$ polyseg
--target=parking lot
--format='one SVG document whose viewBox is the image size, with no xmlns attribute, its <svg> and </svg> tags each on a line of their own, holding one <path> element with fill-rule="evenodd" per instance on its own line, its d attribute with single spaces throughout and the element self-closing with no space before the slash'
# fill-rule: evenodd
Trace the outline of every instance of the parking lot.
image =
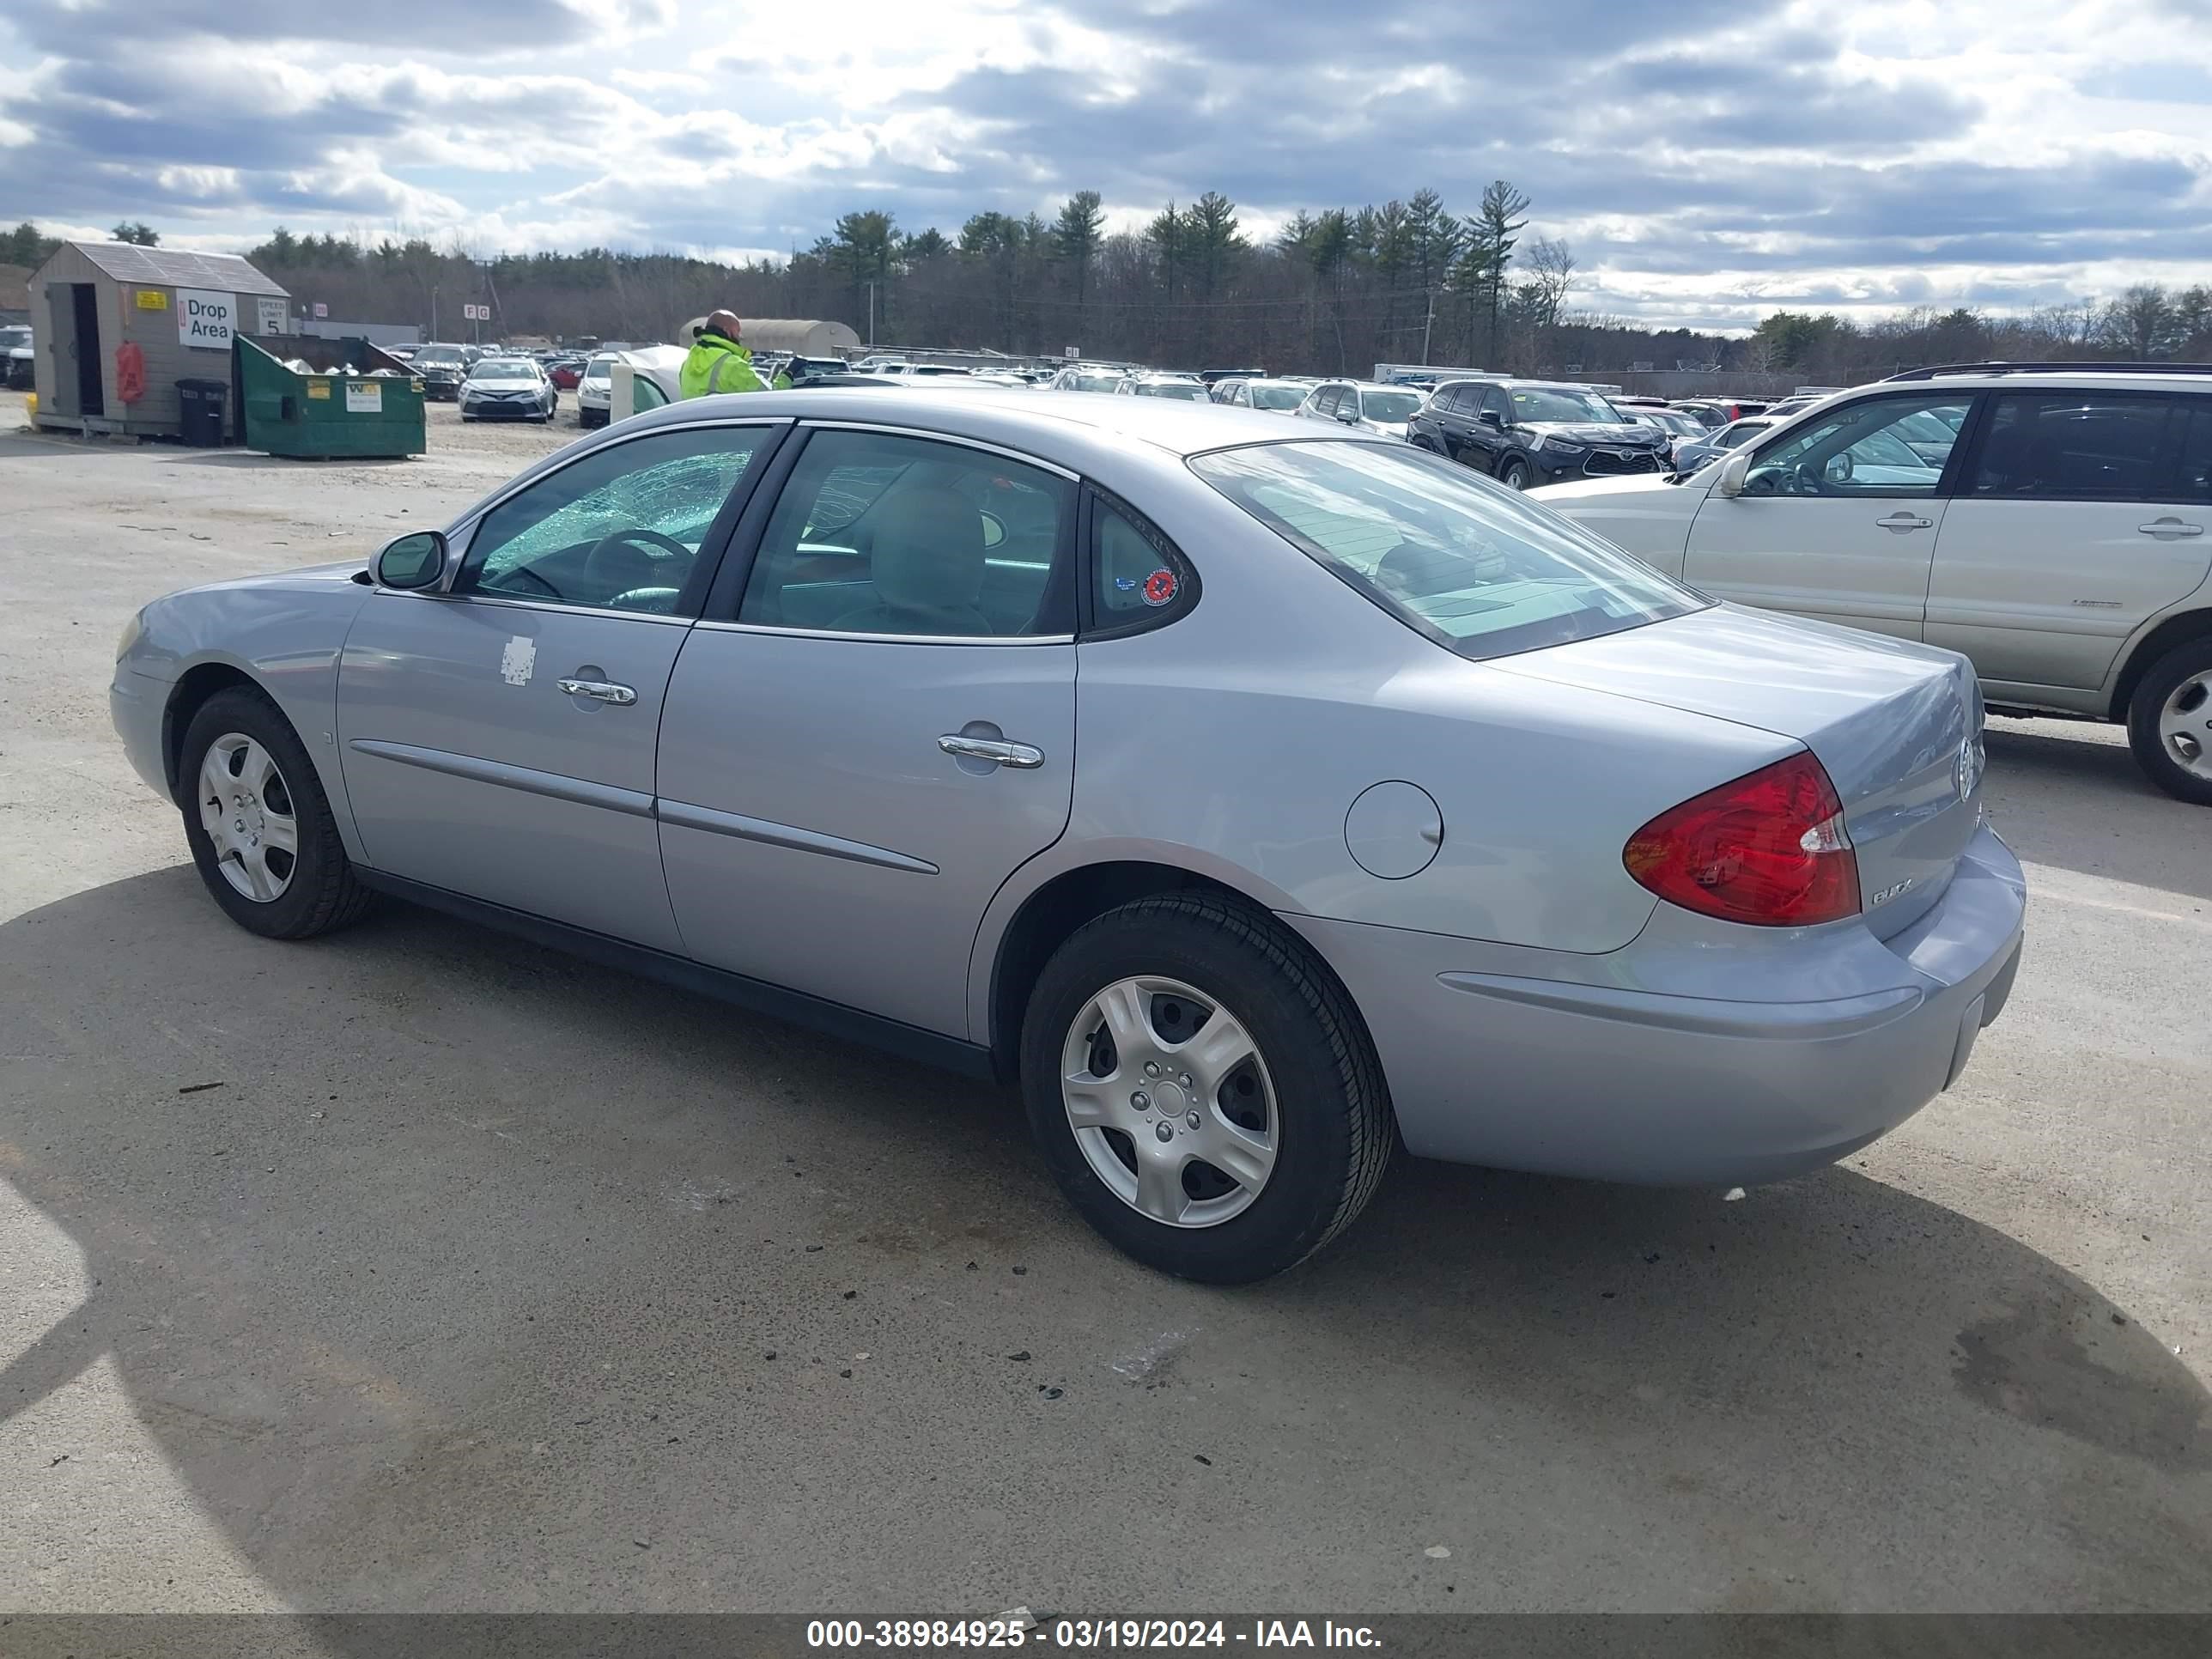
<svg viewBox="0 0 2212 1659">
<path fill-rule="evenodd" d="M 880 1609 L 911 1613 L 1337 1610 L 2212 1609 L 2212 814 L 2155 793 L 2113 728 L 1994 720 L 1988 800 L 2031 877 L 2029 941 L 2016 993 L 1954 1091 L 1844 1166 L 1743 1196 L 1606 1187 L 1401 1161 L 1364 1219 L 1323 1257 L 1279 1280 L 1227 1292 L 1157 1277 L 1115 1254 L 1058 1197 L 1005 1094 L 401 907 L 319 945 L 272 945 L 224 921 L 189 866 L 175 812 L 131 775 L 109 732 L 106 691 L 116 632 L 146 599 L 191 582 L 365 555 L 401 528 L 436 524 L 575 429 L 466 428 L 437 405 L 425 459 L 348 465 L 32 437 L 12 392 L 0 418 L 0 1604 L 19 1609 Z"/>
</svg>

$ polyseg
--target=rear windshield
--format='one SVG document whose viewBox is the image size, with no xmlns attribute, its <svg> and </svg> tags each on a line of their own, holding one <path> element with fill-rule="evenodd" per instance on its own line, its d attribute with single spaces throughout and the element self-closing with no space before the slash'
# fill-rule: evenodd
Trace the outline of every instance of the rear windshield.
<svg viewBox="0 0 2212 1659">
<path fill-rule="evenodd" d="M 1190 382 L 1138 382 L 1133 388 L 1135 395 L 1187 401 L 1207 401 L 1210 396 L 1202 383 Z"/>
<path fill-rule="evenodd" d="M 1525 495 L 1476 479 L 1464 468 L 1405 445 L 1324 441 L 1257 445 L 1194 457 L 1189 465 L 1211 486 L 1375 603 L 1431 639 L 1471 659 L 1486 659 L 1599 636 L 1703 609 L 1710 603 Z"/>
<path fill-rule="evenodd" d="M 1248 392 L 1250 403 L 1254 408 L 1272 410 L 1295 409 L 1304 401 L 1309 389 L 1302 386 L 1255 386 Z"/>
</svg>

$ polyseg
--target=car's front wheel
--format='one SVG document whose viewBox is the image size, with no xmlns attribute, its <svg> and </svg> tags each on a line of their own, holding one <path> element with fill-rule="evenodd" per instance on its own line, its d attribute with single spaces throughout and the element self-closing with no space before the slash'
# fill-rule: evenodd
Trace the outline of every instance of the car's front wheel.
<svg viewBox="0 0 2212 1659">
<path fill-rule="evenodd" d="M 338 836 L 335 818 L 307 753 L 283 714 L 259 691 L 240 687 L 220 692 L 200 708 L 187 727 L 180 762 L 185 830 L 195 864 L 211 896 L 233 920 L 253 933 L 272 939 L 302 939 L 347 925 L 368 911 L 375 896 L 356 878 Z"/>
<path fill-rule="evenodd" d="M 1515 458 L 1506 462 L 1498 473 L 1499 481 L 1509 488 L 1518 491 L 1529 488 L 1529 471 L 1526 462 Z"/>
<path fill-rule="evenodd" d="M 1060 946 L 1035 985 L 1023 1030 L 1022 1084 L 1034 1133 L 1061 1188 L 1087 1219 L 1115 1246 L 1154 1268 L 1204 1282 L 1241 1284 L 1285 1270 L 1329 1242 L 1361 1212 L 1377 1186 L 1395 1141 L 1386 1089 L 1357 1013 L 1304 945 L 1263 915 L 1217 898 L 1172 896 L 1134 901 L 1091 921 Z"/>
<path fill-rule="evenodd" d="M 2195 804 L 2212 805 L 2212 638 L 2199 638 L 2179 646 L 2153 664 L 2139 683 L 2130 704 L 2128 726 L 2130 744 L 2139 763 L 2156 785 L 2178 799 Z"/>
</svg>

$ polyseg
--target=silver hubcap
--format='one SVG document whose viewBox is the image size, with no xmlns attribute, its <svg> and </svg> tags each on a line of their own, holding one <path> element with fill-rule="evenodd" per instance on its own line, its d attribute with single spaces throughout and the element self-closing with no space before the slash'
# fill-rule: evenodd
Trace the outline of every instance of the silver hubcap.
<svg viewBox="0 0 2212 1659">
<path fill-rule="evenodd" d="M 2159 725 L 2160 740 L 2168 754 L 2186 770 L 2197 776 L 2212 780 L 2212 672 L 2185 679 L 2167 698 L 2160 714 Z"/>
<path fill-rule="evenodd" d="M 1085 1004 L 1071 1025 L 1062 1052 L 1063 1100 L 1076 1141 L 1096 1175 L 1126 1203 L 1153 1221 L 1194 1229 L 1219 1224 L 1243 1212 L 1264 1190 L 1277 1158 L 1280 1134 L 1274 1093 L 1264 1061 L 1246 1028 L 1217 1002 L 1184 982 L 1146 975 L 1117 981 Z"/>
<path fill-rule="evenodd" d="M 272 902 L 286 892 L 295 867 L 298 833 L 293 799 L 278 768 L 260 744 L 242 733 L 222 735 L 207 750 L 198 777 L 201 821 L 214 847 L 223 878 L 241 895 L 258 902 Z"/>
</svg>

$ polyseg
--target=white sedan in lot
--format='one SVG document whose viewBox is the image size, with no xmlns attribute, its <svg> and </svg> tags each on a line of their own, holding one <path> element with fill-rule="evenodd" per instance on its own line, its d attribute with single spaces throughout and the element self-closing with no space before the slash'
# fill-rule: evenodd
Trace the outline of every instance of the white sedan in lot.
<svg viewBox="0 0 2212 1659">
<path fill-rule="evenodd" d="M 538 363 L 526 356 L 483 357 L 469 369 L 460 386 L 458 400 L 461 420 L 521 420 L 548 423 L 557 408 L 558 392 Z"/>
</svg>

